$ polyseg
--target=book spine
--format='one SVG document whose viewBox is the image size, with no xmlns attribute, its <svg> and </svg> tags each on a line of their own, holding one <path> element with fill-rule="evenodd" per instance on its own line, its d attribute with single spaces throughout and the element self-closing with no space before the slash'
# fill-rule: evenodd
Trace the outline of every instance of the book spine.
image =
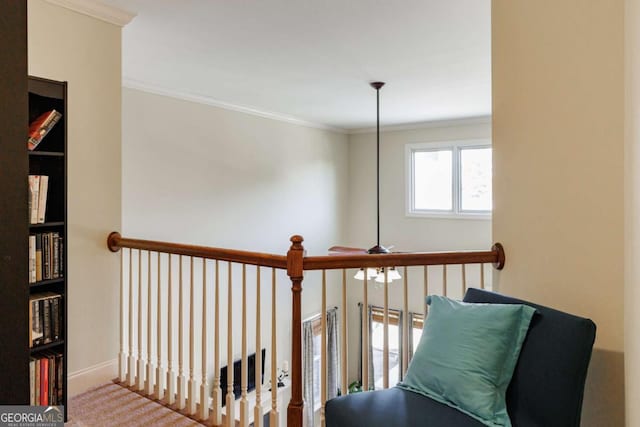
<svg viewBox="0 0 640 427">
<path fill-rule="evenodd" d="M 43 308 L 44 306 L 43 314 L 44 332 L 43 330 L 44 338 L 43 344 L 47 344 L 52 342 L 51 327 L 51 312 L 50 303 L 52 299 L 48 298 L 43 300 Z"/>
<path fill-rule="evenodd" d="M 30 358 L 29 366 L 29 370 L 30 398 L 30 405 L 33 406 L 36 404 L 35 401 L 35 360 L 32 356 L 32 358 Z"/>
<path fill-rule="evenodd" d="M 60 303 L 61 297 L 57 296 L 51 300 L 52 307 L 52 311 L 53 333 L 52 340 L 56 341 L 60 339 Z"/>
<path fill-rule="evenodd" d="M 40 180 L 40 176 L 36 175 L 30 175 L 29 180 L 31 191 L 31 198 L 30 223 L 32 224 L 36 224 L 38 219 L 38 206 L 39 194 Z"/>
<path fill-rule="evenodd" d="M 35 385 L 34 389 L 35 393 L 35 398 L 36 406 L 40 404 L 41 379 L 41 362 L 40 358 L 36 358 L 35 365 Z"/>
<path fill-rule="evenodd" d="M 37 221 L 39 223 L 44 223 L 45 219 L 47 200 L 48 189 L 49 177 L 44 175 L 40 177 L 40 184 L 38 196 L 38 200 Z"/>
<path fill-rule="evenodd" d="M 54 234 L 53 232 L 53 272 L 52 276 L 55 280 L 56 279 L 60 277 L 59 261 L 59 233 L 55 232 Z"/>
<path fill-rule="evenodd" d="M 41 300 L 34 300 L 34 314 L 33 318 L 35 323 L 33 329 L 33 341 L 32 346 L 37 346 L 42 344 L 43 340 L 42 321 L 42 317 L 41 312 L 42 314 Z"/>
<path fill-rule="evenodd" d="M 57 373 L 56 377 L 57 383 L 57 402 L 59 405 L 63 403 L 63 355 L 59 352 L 56 357 L 56 361 Z"/>
<path fill-rule="evenodd" d="M 64 277 L 64 265 L 65 267 L 64 260 L 64 240 L 62 236 L 60 236 L 59 239 L 59 271 L 60 277 Z"/>
<path fill-rule="evenodd" d="M 48 382 L 49 386 L 48 391 L 48 405 L 56 405 L 56 395 L 55 391 L 56 379 L 55 375 L 56 371 L 55 366 L 55 358 L 53 354 L 49 354 L 48 357 L 49 363 L 48 361 L 49 369 L 48 376 L 49 380 Z"/>
<path fill-rule="evenodd" d="M 48 359 L 44 356 L 40 361 L 41 372 L 40 373 L 41 377 L 40 398 L 40 405 L 47 406 L 49 401 L 48 396 L 49 384 L 49 380 L 48 373 L 49 375 Z"/>
<path fill-rule="evenodd" d="M 42 254 L 42 234 L 37 234 L 36 237 L 36 281 L 41 281 L 42 279 L 42 260 L 43 262 Z"/>
<path fill-rule="evenodd" d="M 30 151 L 34 150 L 42 140 L 61 118 L 61 114 L 55 110 L 48 111 L 40 116 L 30 124 L 28 137 L 27 146 Z"/>
<path fill-rule="evenodd" d="M 36 235 L 30 235 L 29 238 L 29 283 L 34 283 L 36 280 Z"/>
<path fill-rule="evenodd" d="M 43 272 L 42 276 L 43 280 L 50 279 L 49 272 L 49 234 L 47 233 L 42 234 L 43 242 L 42 246 L 43 252 Z"/>
</svg>

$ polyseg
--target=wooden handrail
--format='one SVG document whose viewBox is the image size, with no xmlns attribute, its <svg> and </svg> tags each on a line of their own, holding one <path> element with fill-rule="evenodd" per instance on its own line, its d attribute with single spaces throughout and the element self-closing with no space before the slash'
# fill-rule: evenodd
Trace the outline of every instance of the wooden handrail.
<svg viewBox="0 0 640 427">
<path fill-rule="evenodd" d="M 418 252 L 408 253 L 333 255 L 305 257 L 303 261 L 304 270 L 315 270 L 372 267 L 415 266 L 461 264 L 486 263 L 492 263 L 496 269 L 500 270 L 504 267 L 505 259 L 504 247 L 499 243 L 495 243 L 490 251 L 433 252 L 423 253 Z"/>
<path fill-rule="evenodd" d="M 113 232 L 108 235 L 107 244 L 111 252 L 116 252 L 123 248 L 137 249 L 163 253 L 168 253 L 187 256 L 225 261 L 283 269 L 287 269 L 287 257 L 283 255 L 279 255 L 247 251 L 182 244 L 166 242 L 127 238 L 123 237 L 117 232 Z"/>
</svg>

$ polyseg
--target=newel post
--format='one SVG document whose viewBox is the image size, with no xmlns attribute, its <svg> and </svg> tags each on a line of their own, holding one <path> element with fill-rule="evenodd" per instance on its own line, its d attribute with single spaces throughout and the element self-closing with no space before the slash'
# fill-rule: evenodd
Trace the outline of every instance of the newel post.
<svg viewBox="0 0 640 427">
<path fill-rule="evenodd" d="M 301 298 L 303 275 L 303 268 L 304 248 L 302 244 L 303 240 L 302 236 L 295 235 L 290 238 L 292 244 L 287 254 L 287 272 L 292 284 L 292 337 L 291 378 L 291 399 L 288 406 L 287 415 L 287 427 L 302 427 L 303 421 L 302 371 L 302 325 Z"/>
</svg>

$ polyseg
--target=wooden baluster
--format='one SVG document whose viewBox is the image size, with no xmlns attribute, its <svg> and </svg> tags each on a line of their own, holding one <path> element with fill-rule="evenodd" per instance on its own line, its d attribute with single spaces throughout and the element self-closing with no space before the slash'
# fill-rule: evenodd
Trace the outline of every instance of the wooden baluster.
<svg viewBox="0 0 640 427">
<path fill-rule="evenodd" d="M 262 400 L 262 369 L 261 318 L 261 291 L 260 266 L 256 266 L 256 339 L 255 378 L 254 382 L 255 386 L 256 402 L 254 410 L 254 427 L 263 427 L 264 413 L 261 400 Z"/>
<path fill-rule="evenodd" d="M 320 377 L 321 391 L 320 426 L 325 427 L 325 405 L 327 398 L 327 327 L 326 323 L 327 315 L 326 288 L 326 270 L 322 270 L 322 285 L 321 308 L 321 362 L 320 366 L 321 368 Z M 308 404 L 312 404 L 312 402 L 308 402 Z"/>
<path fill-rule="evenodd" d="M 215 323 L 214 344 L 214 375 L 212 399 L 212 403 L 213 409 L 210 421 L 214 426 L 218 426 L 222 424 L 222 391 L 220 388 L 220 356 L 219 352 L 220 348 L 219 342 L 220 328 L 220 323 L 219 312 L 220 308 L 219 299 L 219 261 L 215 260 L 215 295 L 214 318 Z"/>
<path fill-rule="evenodd" d="M 143 314 L 142 303 L 142 255 L 140 250 L 138 264 L 139 264 L 138 273 L 138 373 L 137 390 L 144 390 L 145 372 L 145 364 L 142 351 L 143 345 L 143 322 L 142 318 Z"/>
<path fill-rule="evenodd" d="M 187 400 L 187 413 L 191 415 L 196 413 L 197 407 L 197 398 L 196 383 L 194 374 L 195 362 L 195 299 L 194 290 L 195 286 L 194 281 L 194 258 L 190 256 L 190 295 L 189 312 L 190 316 L 189 339 L 189 374 Z"/>
<path fill-rule="evenodd" d="M 183 256 L 179 255 L 179 288 L 178 329 L 178 354 L 179 358 L 178 365 L 179 363 L 178 370 L 179 374 L 178 378 L 177 401 L 177 409 L 184 409 L 186 398 L 185 394 L 186 388 L 186 379 L 184 373 L 184 313 L 183 315 L 184 307 L 184 303 L 183 298 L 184 294 L 183 283 Z"/>
<path fill-rule="evenodd" d="M 425 321 L 428 313 L 428 306 L 426 303 L 426 299 L 428 295 L 429 290 L 428 279 L 428 266 L 424 265 L 424 278 L 423 282 L 424 290 L 424 297 L 422 303 L 424 308 L 423 312 Z M 423 326 L 424 328 L 424 324 L 423 322 Z"/>
<path fill-rule="evenodd" d="M 279 426 L 279 414 L 277 400 L 277 328 L 276 285 L 276 272 L 275 268 L 272 268 L 272 287 L 271 298 L 272 302 L 271 311 L 271 407 L 269 425 L 272 426 Z"/>
<path fill-rule="evenodd" d="M 403 361 L 402 378 L 404 378 L 406 374 L 408 368 L 409 360 L 409 333 L 412 333 L 412 319 L 409 318 L 408 295 L 408 269 L 405 265 L 404 269 L 403 286 L 403 314 L 406 318 L 402 329 L 403 333 L 402 338 L 402 349 Z"/>
<path fill-rule="evenodd" d="M 462 275 L 463 293 L 463 297 L 465 293 L 466 293 L 467 289 L 466 266 L 466 264 L 462 264 Z"/>
<path fill-rule="evenodd" d="M 242 264 L 242 328 L 241 337 L 242 341 L 241 346 L 242 357 L 241 364 L 241 387 L 240 412 L 240 427 L 248 427 L 249 423 L 248 414 L 249 416 L 249 404 L 247 399 L 248 379 L 247 343 L 247 317 L 246 294 L 246 264 Z"/>
<path fill-rule="evenodd" d="M 363 391 L 369 391 L 370 387 L 369 386 L 369 327 L 368 288 L 368 276 L 365 268 L 363 287 L 363 294 L 362 331 L 363 329 L 362 344 L 362 383 Z"/>
<path fill-rule="evenodd" d="M 164 395 L 164 370 L 162 366 L 162 315 L 161 317 L 162 309 L 162 300 L 161 296 L 162 292 L 161 285 L 161 254 L 159 251 L 157 254 L 157 335 L 157 359 L 154 394 L 155 398 L 159 400 L 163 399 Z"/>
<path fill-rule="evenodd" d="M 291 398 L 287 410 L 287 421 L 288 427 L 302 427 L 304 403 L 302 396 L 302 309 L 301 302 L 302 284 L 304 276 L 304 270 L 303 266 L 304 258 L 304 248 L 302 244 L 303 240 L 302 236 L 291 236 L 292 245 L 287 254 L 287 272 L 292 284 L 291 290 L 292 296 L 292 314 L 291 353 L 292 357 L 291 364 Z"/>
<path fill-rule="evenodd" d="M 202 345 L 201 374 L 202 376 L 200 390 L 200 412 L 199 416 L 201 420 L 207 420 L 209 416 L 209 399 L 207 373 L 207 364 L 208 360 L 207 355 L 207 271 L 206 267 L 207 261 L 204 257 L 202 260 L 203 266 L 202 301 L 202 337 L 201 335 Z"/>
<path fill-rule="evenodd" d="M 168 367 L 166 380 L 167 388 L 167 404 L 172 405 L 175 403 L 176 384 L 175 372 L 173 370 L 173 307 L 172 266 L 172 255 L 170 252 L 168 255 L 168 317 L 167 326 L 168 348 Z"/>
<path fill-rule="evenodd" d="M 125 382 L 126 378 L 126 372 L 127 354 L 124 349 L 125 343 L 125 330 L 124 297 L 124 273 L 124 250 L 120 250 L 120 255 L 120 350 L 118 360 L 119 365 L 118 369 L 119 379 L 120 382 Z"/>
<path fill-rule="evenodd" d="M 131 248 L 129 252 L 129 318 L 128 322 L 129 326 L 129 346 L 128 350 L 129 354 L 128 369 L 128 386 L 133 387 L 136 382 L 135 371 L 136 373 L 135 365 L 134 346 L 133 348 L 134 338 L 134 319 L 133 314 L 134 310 L 133 308 L 134 302 L 133 295 L 134 297 L 133 282 L 133 253 Z"/>
<path fill-rule="evenodd" d="M 232 265 L 230 261 L 228 264 L 228 280 L 227 325 L 227 375 L 226 408 L 226 423 L 227 427 L 235 427 L 234 415 L 235 413 L 235 397 L 233 391 L 234 374 L 233 369 L 233 318 L 232 314 L 233 310 L 232 270 Z"/>
<path fill-rule="evenodd" d="M 485 289 L 485 277 L 484 264 L 480 264 L 480 285 L 481 289 Z"/>
<path fill-rule="evenodd" d="M 443 296 L 447 296 L 448 292 L 447 291 L 447 265 L 443 265 L 443 279 L 442 277 L 443 285 Z"/>
<path fill-rule="evenodd" d="M 346 395 L 348 391 L 348 383 L 347 372 L 348 356 L 347 323 L 347 286 L 346 269 L 342 269 L 342 317 L 341 344 L 341 394 Z"/>
<path fill-rule="evenodd" d="M 384 304 L 383 327 L 383 388 L 385 389 L 389 388 L 389 323 L 388 288 L 387 268 L 385 268 L 384 273 Z"/>
<path fill-rule="evenodd" d="M 154 371 L 152 361 L 152 294 L 151 271 L 151 252 L 147 251 L 148 256 L 147 259 L 148 274 L 147 281 L 147 359 L 145 389 L 145 393 L 150 396 L 153 392 L 153 379 Z"/>
</svg>

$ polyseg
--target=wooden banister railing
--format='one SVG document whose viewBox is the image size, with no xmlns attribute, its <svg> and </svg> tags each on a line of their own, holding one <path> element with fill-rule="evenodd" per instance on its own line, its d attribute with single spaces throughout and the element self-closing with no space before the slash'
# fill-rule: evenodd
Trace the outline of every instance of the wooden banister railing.
<svg viewBox="0 0 640 427">
<path fill-rule="evenodd" d="M 347 287 L 362 286 L 362 304 L 366 310 L 377 289 L 369 289 L 375 277 L 368 277 L 369 270 L 375 271 L 383 289 L 383 385 L 389 387 L 389 312 L 389 275 L 394 269 L 402 274 L 402 284 L 393 290 L 394 294 L 403 293 L 401 312 L 409 313 L 409 292 L 419 292 L 421 299 L 436 288 L 445 296 L 454 288 L 462 293 L 470 286 L 486 287 L 485 264 L 491 264 L 498 270 L 505 266 L 505 252 L 498 242 L 488 251 L 305 256 L 302 236 L 293 236 L 287 256 L 266 253 L 127 238 L 114 231 L 107 238 L 108 248 L 114 252 L 124 249 L 121 256 L 120 313 L 120 381 L 128 386 L 172 406 L 195 419 L 214 426 L 236 426 L 236 419 L 241 427 L 252 424 L 261 427 L 267 412 L 271 426 L 303 427 L 303 400 L 302 296 L 304 272 L 321 271 L 321 299 L 314 301 L 321 313 L 321 394 L 320 425 L 324 426 L 324 401 L 327 396 L 327 288 L 332 285 L 328 273 L 336 270 L 340 278 L 335 280 L 342 307 L 338 330 L 341 335 L 338 358 L 340 365 L 338 387 L 346 394 L 349 357 L 357 357 L 356 352 L 349 353 L 347 335 Z M 274 386 L 269 393 L 261 391 L 261 327 L 271 327 L 270 348 L 270 383 L 278 382 L 278 365 L 277 353 L 276 274 L 278 270 L 286 272 L 291 282 L 291 314 L 290 393 L 286 420 L 280 417 L 280 389 Z M 227 335 L 226 346 L 227 367 L 231 365 L 236 352 L 241 348 L 241 399 L 236 403 L 233 388 L 233 369 L 227 369 L 227 389 L 221 390 L 220 366 L 224 331 Z M 248 331 L 255 327 L 256 394 L 250 400 L 248 390 L 247 355 L 249 342 Z M 369 370 L 372 362 L 363 350 L 359 375 L 365 390 L 370 389 Z M 401 376 L 409 361 L 409 327 L 403 327 L 400 345 L 403 349 Z M 255 277 L 256 310 L 248 308 L 247 295 L 252 286 L 247 284 L 249 274 Z M 363 309 L 361 348 L 369 349 L 369 323 Z M 267 287 L 261 291 L 261 269 L 266 267 L 271 269 L 270 293 L 268 280 L 262 281 Z M 363 272 L 364 280 L 360 282 L 348 279 L 347 269 Z M 262 319 L 261 297 L 270 298 L 269 310 Z M 255 326 L 249 326 L 249 313 L 256 315 Z M 421 288 L 409 289 L 417 281 L 423 282 Z M 417 313 L 427 315 L 424 302 Z M 202 284 L 198 297 L 195 282 L 200 280 Z M 240 313 L 241 322 L 235 321 L 232 313 Z M 226 317 L 227 331 L 220 328 Z M 201 351 L 196 360 L 196 342 Z M 196 332 L 201 332 L 201 340 L 196 339 Z M 212 322 L 207 320 L 208 313 L 212 313 Z M 187 340 L 183 337 L 185 328 L 188 332 Z M 213 354 L 212 369 L 208 359 Z M 480 267 L 467 269 L 472 263 Z M 234 334 L 234 326 L 242 331 Z M 457 287 L 455 278 L 462 279 Z M 234 273 L 241 273 L 240 279 Z"/>
</svg>

